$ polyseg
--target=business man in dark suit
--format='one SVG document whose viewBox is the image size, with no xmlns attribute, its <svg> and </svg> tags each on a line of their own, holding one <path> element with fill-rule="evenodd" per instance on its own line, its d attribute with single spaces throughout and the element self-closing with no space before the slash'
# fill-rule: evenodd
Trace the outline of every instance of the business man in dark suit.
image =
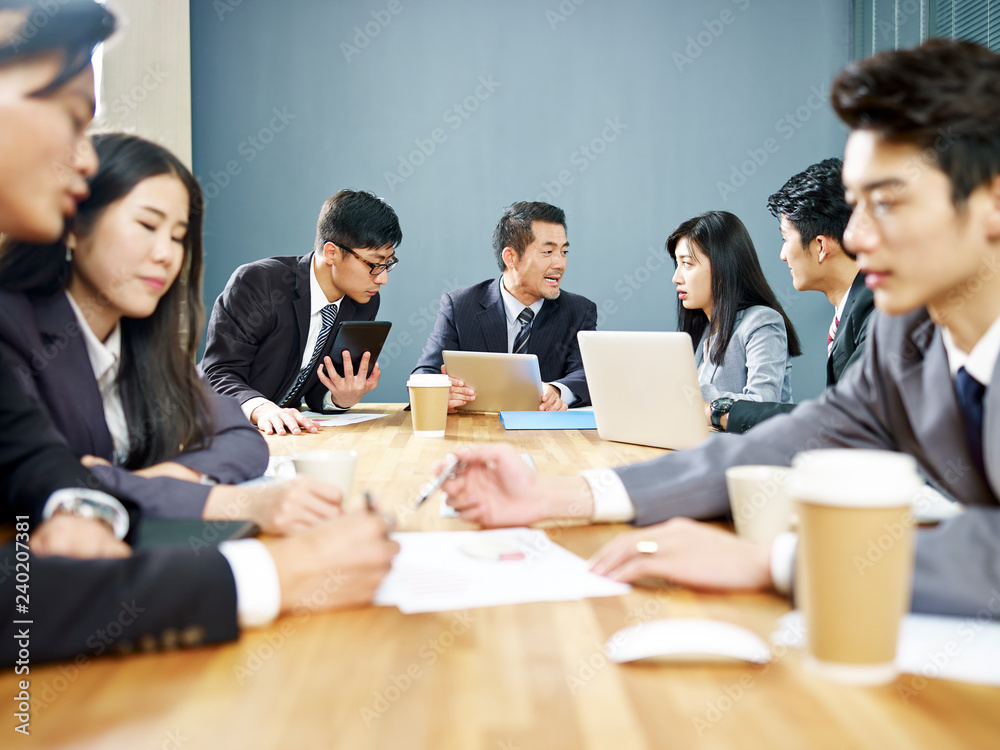
<svg viewBox="0 0 1000 750">
<path fill-rule="evenodd" d="M 329 570 L 342 569 L 349 590 L 335 592 L 333 607 L 369 602 L 397 547 L 385 537 L 385 522 L 371 514 L 348 516 L 318 526 L 293 539 L 236 542 L 228 550 L 163 548 L 131 556 L 121 539 L 133 524 L 125 513 L 129 499 L 111 497 L 60 440 L 42 409 L 24 394 L 15 374 L 0 356 L 0 520 L 15 522 L 15 542 L 0 548 L 0 663 L 27 681 L 32 663 L 80 655 L 95 656 L 112 651 L 195 645 L 236 637 L 239 625 L 262 624 L 279 613 L 292 611 L 329 576 Z M 62 0 L 57 13 L 48 13 L 41 0 L 0 0 L 0 233 L 38 243 L 55 241 L 87 190 L 86 179 L 97 171 L 96 155 L 85 132 L 95 108 L 91 51 L 114 29 L 114 17 L 93 0 Z M 100 560 L 79 560 L 45 555 L 105 556 Z M 30 22 L 41 15 L 45 25 Z"/>
<path fill-rule="evenodd" d="M 347 353 L 335 365 L 329 356 L 339 325 L 347 320 L 371 321 L 379 311 L 379 290 L 387 283 L 388 273 L 396 264 L 395 250 L 403 239 L 397 216 L 388 204 L 370 193 L 344 190 L 325 201 L 319 217 L 313 251 L 305 255 L 268 258 L 241 266 L 234 273 L 213 306 L 201 368 L 216 391 L 239 400 L 247 417 L 267 434 L 299 434 L 303 428 L 315 433 L 316 425 L 298 411 L 303 402 L 314 411 L 342 410 L 353 406 L 378 383 L 380 371 L 376 363 L 369 374 L 369 354 L 364 354 L 356 373 Z"/>
<path fill-rule="evenodd" d="M 842 447 L 885 449 L 912 454 L 923 473 L 967 506 L 966 512 L 930 530 L 918 530 L 912 608 L 921 612 L 997 618 L 1000 587 L 1000 180 L 1000 55 L 968 42 L 933 38 L 917 48 L 883 53 L 847 67 L 834 81 L 830 99 L 849 130 L 842 177 L 853 212 L 843 240 L 857 258 L 877 306 L 862 361 L 818 399 L 766 422 L 746 436 L 716 435 L 694 450 L 674 453 L 648 462 L 571 477 L 539 477 L 526 469 L 508 445 L 458 451 L 467 468 L 443 487 L 464 519 L 488 525 L 525 525 L 552 516 L 631 521 L 639 525 L 668 522 L 617 537 L 595 556 L 593 571 L 627 581 L 653 576 L 708 590 L 788 588 L 795 545 L 782 535 L 770 549 L 684 517 L 708 518 L 728 512 L 724 470 L 739 464 L 786 464 L 803 449 Z"/>
<path fill-rule="evenodd" d="M 545 203 L 521 202 L 508 207 L 494 230 L 493 248 L 502 276 L 468 287 L 454 290 L 443 295 L 435 324 L 414 372 L 445 372 L 442 351 L 449 350 L 535 354 L 538 358 L 541 378 L 545 384 L 539 410 L 558 410 L 590 404 L 590 400 L 577 339 L 578 330 L 595 330 L 597 318 L 596 305 L 587 298 L 561 290 L 562 276 L 566 273 L 568 249 L 565 214 L 561 209 Z M 453 377 L 448 407 L 451 412 L 476 398 L 474 390 Z"/>
<path fill-rule="evenodd" d="M 843 235 L 852 211 L 845 201 L 841 175 L 842 163 L 841 159 L 827 159 L 790 178 L 781 189 L 768 198 L 768 210 L 779 220 L 782 239 L 781 259 L 788 264 L 796 291 L 819 291 L 825 295 L 835 310 L 827 338 L 827 387 L 835 386 L 849 365 L 858 360 L 863 352 L 868 320 L 874 306 L 872 292 L 865 287 L 863 274 L 859 273 L 855 255 L 843 247 Z M 796 405 L 770 402 L 736 401 L 722 402 L 721 398 L 711 404 L 711 423 L 729 432 L 742 433 L 770 417 L 791 411 Z"/>
</svg>

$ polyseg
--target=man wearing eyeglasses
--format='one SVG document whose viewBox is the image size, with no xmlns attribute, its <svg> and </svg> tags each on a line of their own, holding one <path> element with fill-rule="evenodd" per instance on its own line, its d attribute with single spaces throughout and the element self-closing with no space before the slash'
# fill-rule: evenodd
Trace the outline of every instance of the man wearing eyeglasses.
<svg viewBox="0 0 1000 750">
<path fill-rule="evenodd" d="M 316 432 L 317 425 L 298 411 L 303 402 L 314 412 L 349 409 L 378 384 L 380 370 L 376 363 L 369 373 L 369 355 L 366 351 L 356 372 L 348 352 L 343 353 L 343 377 L 338 374 L 329 355 L 339 324 L 349 320 L 373 321 L 379 308 L 379 292 L 397 261 L 395 250 L 403 239 L 397 215 L 387 203 L 369 192 L 342 190 L 324 203 L 319 217 L 313 251 L 305 255 L 267 258 L 238 267 L 215 303 L 209 323 L 206 348 L 200 368 L 217 392 L 238 398 L 247 417 L 266 434 Z"/>
</svg>

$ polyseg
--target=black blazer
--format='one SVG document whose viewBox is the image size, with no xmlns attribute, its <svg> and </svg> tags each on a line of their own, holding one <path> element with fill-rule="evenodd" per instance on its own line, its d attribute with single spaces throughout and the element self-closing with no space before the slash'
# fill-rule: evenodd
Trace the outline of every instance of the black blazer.
<svg viewBox="0 0 1000 750">
<path fill-rule="evenodd" d="M 70 303 L 62 293 L 50 298 L 41 298 L 17 292 L 0 292 L 0 351 L 15 371 L 26 394 L 43 405 L 60 434 L 78 455 L 88 454 L 111 460 L 113 456 L 113 441 L 106 422 L 98 384 L 93 376 L 85 341 Z M 226 484 L 238 483 L 260 476 L 267 467 L 268 447 L 258 430 L 249 423 L 235 400 L 214 393 L 206 386 L 213 422 L 213 434 L 210 446 L 184 452 L 170 459 Z M 210 486 L 167 478 L 145 479 L 117 466 L 100 466 L 93 470 L 105 487 L 114 488 L 136 499 L 150 517 L 200 518 Z"/>
<path fill-rule="evenodd" d="M 850 289 L 848 298 L 827 362 L 827 388 L 835 385 L 851 365 L 860 359 L 865 347 L 869 317 L 874 309 L 873 294 L 864 284 L 864 274 L 858 273 Z M 742 433 L 759 423 L 775 415 L 788 412 L 795 408 L 796 404 L 785 404 L 739 400 L 735 402 L 728 416 L 727 432 Z"/>
<path fill-rule="evenodd" d="M 263 397 L 273 401 L 281 399 L 295 381 L 300 368 L 309 328 L 310 282 L 313 253 L 304 255 L 267 258 L 238 267 L 214 304 L 208 327 L 205 353 L 200 366 L 209 382 L 219 393 L 236 398 L 241 404 L 254 397 Z M 327 340 L 325 356 L 331 347 L 341 322 L 354 320 L 369 321 L 375 319 L 381 301 L 377 293 L 368 303 L 360 304 L 345 296 L 338 311 L 337 326 Z M 321 412 L 326 389 L 313 371 L 304 385 L 303 397 L 310 409 Z"/>
<path fill-rule="evenodd" d="M 30 619 L 30 655 L 32 663 L 70 657 L 84 653 L 96 656 L 117 648 L 122 649 L 197 644 L 234 639 L 238 635 L 234 579 L 227 562 L 215 547 L 206 549 L 168 548 L 142 553 L 127 559 L 83 561 L 56 557 L 39 558 L 32 555 L 27 563 L 30 582 L 27 599 L 18 600 L 17 578 L 18 540 L 0 549 L 0 666 L 16 665 L 19 658 L 18 633 L 26 626 L 14 624 L 14 620 Z M 28 515 L 34 526 L 49 495 L 58 488 L 82 486 L 103 489 L 99 481 L 84 468 L 50 424 L 47 414 L 36 401 L 25 396 L 16 376 L 0 355 L 0 521 L 13 521 L 16 515 Z M 124 629 L 113 637 L 107 633 L 109 622 L 120 622 Z M 15 611 L 18 604 L 26 604 L 27 614 Z M 132 511 L 135 505 L 119 496 Z M 138 516 L 132 513 L 132 522 L 135 527 Z"/>
<path fill-rule="evenodd" d="M 507 320 L 498 279 L 494 278 L 472 286 L 447 292 L 442 298 L 435 325 L 413 372 L 440 373 L 443 362 L 442 351 L 453 350 L 507 353 Z M 570 388 L 577 398 L 573 406 L 586 406 L 590 400 L 576 333 L 581 330 L 595 330 L 597 319 L 596 304 L 583 296 L 563 291 L 558 298 L 546 300 L 532 324 L 526 352 L 538 356 L 541 377 L 544 382 L 559 382 Z"/>
</svg>

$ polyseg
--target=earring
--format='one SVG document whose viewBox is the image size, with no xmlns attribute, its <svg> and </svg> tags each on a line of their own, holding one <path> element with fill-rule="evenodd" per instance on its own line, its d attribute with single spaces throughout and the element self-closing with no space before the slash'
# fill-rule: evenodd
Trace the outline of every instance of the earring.
<svg viewBox="0 0 1000 750">
<path fill-rule="evenodd" d="M 66 247 L 65 259 L 67 263 L 71 263 L 72 261 L 72 252 L 68 245 Z"/>
</svg>

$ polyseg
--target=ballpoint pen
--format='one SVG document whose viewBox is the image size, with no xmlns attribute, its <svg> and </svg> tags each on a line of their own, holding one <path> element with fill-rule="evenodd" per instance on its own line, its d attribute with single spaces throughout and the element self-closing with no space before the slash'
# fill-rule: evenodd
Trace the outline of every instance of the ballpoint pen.
<svg viewBox="0 0 1000 750">
<path fill-rule="evenodd" d="M 418 508 L 424 501 L 440 488 L 445 480 L 464 465 L 454 454 L 448 454 L 445 459 L 445 463 L 440 472 L 436 475 L 423 487 L 414 503 L 414 508 Z"/>
</svg>

